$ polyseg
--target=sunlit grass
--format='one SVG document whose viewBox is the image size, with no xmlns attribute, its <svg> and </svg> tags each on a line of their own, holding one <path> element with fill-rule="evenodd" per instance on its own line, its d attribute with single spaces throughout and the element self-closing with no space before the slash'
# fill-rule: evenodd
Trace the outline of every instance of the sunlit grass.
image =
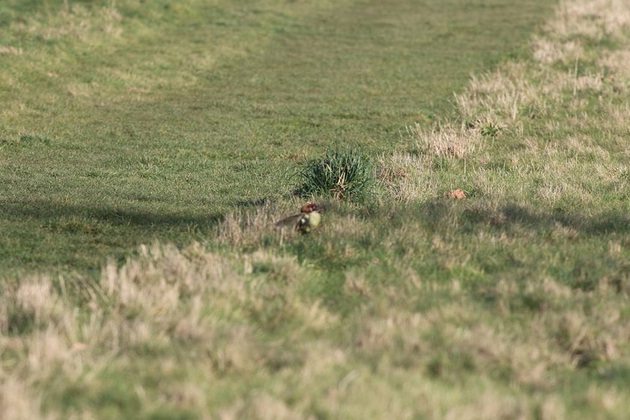
<svg viewBox="0 0 630 420">
<path fill-rule="evenodd" d="M 0 38 L 1 159 L 0 174 L 7 188 L 0 190 L 1 215 L 0 266 L 4 270 L 78 270 L 96 275 L 103 260 L 114 255 L 120 262 L 140 245 L 158 238 L 181 245 L 208 237 L 225 214 L 265 201 L 287 200 L 300 181 L 294 175 L 306 163 L 338 144 L 370 155 L 404 147 L 400 134 L 417 121 L 430 128 L 436 118 L 451 112 L 452 93 L 464 87 L 471 73 L 496 64 L 515 51 L 522 51 L 531 30 L 548 6 L 543 0 L 503 7 L 504 0 L 489 0 L 498 6 L 489 13 L 475 0 L 467 11 L 458 0 L 435 2 L 425 10 L 408 1 L 380 4 L 354 0 L 315 2 L 268 0 L 236 4 L 232 1 L 144 2 L 121 0 L 101 3 L 52 0 L 38 6 L 31 2 L 5 2 L 0 8 L 3 29 Z M 68 219 L 85 226 L 75 232 L 59 229 Z M 490 25 L 505 36 L 498 37 L 484 29 Z"/>
<path fill-rule="evenodd" d="M 373 192 L 375 181 L 371 162 L 368 157 L 356 150 L 348 149 L 349 150 L 329 149 L 324 156 L 307 162 L 300 173 L 301 184 L 298 189 L 298 194 L 304 196 L 324 196 L 338 200 L 365 201 Z"/>
</svg>

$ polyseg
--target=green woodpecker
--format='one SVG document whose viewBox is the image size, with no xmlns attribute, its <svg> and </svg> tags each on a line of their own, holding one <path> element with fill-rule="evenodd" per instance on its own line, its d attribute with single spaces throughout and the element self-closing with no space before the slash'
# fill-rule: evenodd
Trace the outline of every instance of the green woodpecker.
<svg viewBox="0 0 630 420">
<path fill-rule="evenodd" d="M 294 226 L 295 230 L 303 234 L 308 233 L 319 225 L 321 218 L 320 210 L 318 205 L 314 203 L 308 203 L 300 208 L 301 213 L 296 215 L 290 216 L 277 222 L 275 226 L 280 228 L 290 226 Z"/>
</svg>

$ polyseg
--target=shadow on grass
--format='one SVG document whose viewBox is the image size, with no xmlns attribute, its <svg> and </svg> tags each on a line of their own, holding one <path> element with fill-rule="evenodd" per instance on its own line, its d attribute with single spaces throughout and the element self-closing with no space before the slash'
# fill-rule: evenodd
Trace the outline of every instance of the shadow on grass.
<svg viewBox="0 0 630 420">
<path fill-rule="evenodd" d="M 42 221 L 56 220 L 62 218 L 84 218 L 88 220 L 97 220 L 115 226 L 160 227 L 179 227 L 194 226 L 208 228 L 215 226 L 224 217 L 223 213 L 217 212 L 204 215 L 182 212 L 172 213 L 148 210 L 99 207 L 95 205 L 78 204 L 74 205 L 40 200 L 9 201 L 0 201 L 0 216 L 6 218 L 27 220 L 38 219 Z"/>
<path fill-rule="evenodd" d="M 454 226 L 465 231 L 476 231 L 482 229 L 498 229 L 509 230 L 517 228 L 536 231 L 542 233 L 551 231 L 560 227 L 568 228 L 576 232 L 593 236 L 630 233 L 630 218 L 623 209 L 597 212 L 561 209 L 559 208 L 549 211 L 512 203 L 498 206 L 489 203 L 468 201 L 464 202 L 454 201 L 450 199 L 440 199 L 420 205 L 420 209 L 416 208 L 415 213 L 419 212 L 424 215 L 424 221 L 429 230 L 440 231 Z M 396 217 L 401 217 L 401 224 L 409 215 L 402 214 Z"/>
<path fill-rule="evenodd" d="M 420 217 L 428 229 L 439 230 L 454 226 L 466 230 L 475 230 L 482 228 L 510 229 L 515 227 L 540 231 L 551 230 L 561 226 L 589 235 L 605 235 L 613 233 L 630 233 L 630 217 L 621 209 L 597 213 L 573 211 L 558 209 L 548 212 L 517 204 L 509 204 L 498 206 L 482 202 L 461 202 L 448 199 L 439 199 L 393 211 L 387 208 L 378 209 L 368 217 L 389 219 L 394 225 L 406 223 Z M 218 211 L 201 214 L 190 212 L 168 212 L 157 210 L 110 208 L 84 204 L 67 204 L 42 200 L 0 201 L 0 216 L 6 219 L 51 221 L 63 218 L 75 218 L 100 221 L 113 226 L 178 228 L 195 227 L 205 230 L 213 228 L 225 218 L 225 212 Z M 253 208 L 265 205 L 269 199 L 256 199 L 234 203 L 237 208 Z M 387 212 L 387 215 L 377 213 Z"/>
<path fill-rule="evenodd" d="M 630 233 L 630 217 L 621 210 L 615 211 L 607 211 L 599 213 L 591 213 L 558 209 L 548 212 L 541 211 L 512 204 L 502 206 L 499 210 L 470 209 L 464 212 L 466 219 L 475 223 L 488 223 L 497 227 L 514 225 L 524 228 L 546 231 L 562 226 L 589 235 L 607 235 L 613 233 Z"/>
<path fill-rule="evenodd" d="M 216 211 L 205 214 L 197 213 L 185 208 L 175 213 L 159 209 L 141 208 L 126 209 L 94 203 L 62 203 L 40 199 L 16 201 L 0 200 L 0 225 L 4 233 L 0 240 L 0 272 L 11 274 L 24 271 L 53 272 L 75 271 L 97 277 L 104 262 L 110 257 L 122 263 L 129 255 L 133 255 L 139 245 L 151 243 L 156 240 L 184 246 L 193 241 L 201 241 L 215 234 L 217 225 L 224 215 Z"/>
<path fill-rule="evenodd" d="M 258 199 L 240 200 L 236 201 L 235 205 L 239 208 L 245 209 L 261 207 L 273 201 L 269 198 L 256 198 Z"/>
</svg>

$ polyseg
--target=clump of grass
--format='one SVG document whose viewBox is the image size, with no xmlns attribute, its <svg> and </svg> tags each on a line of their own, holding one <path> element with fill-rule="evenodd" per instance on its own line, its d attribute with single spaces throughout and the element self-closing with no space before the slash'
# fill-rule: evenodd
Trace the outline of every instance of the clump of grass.
<svg viewBox="0 0 630 420">
<path fill-rule="evenodd" d="M 433 161 L 432 157 L 416 153 L 396 152 L 395 153 L 379 155 L 376 160 L 376 169 L 379 186 L 384 193 L 388 200 L 406 203 L 425 200 L 439 195 L 439 185 L 437 176 L 433 168 Z"/>
<path fill-rule="evenodd" d="M 408 127 L 408 131 L 415 140 L 418 153 L 422 155 L 443 158 L 450 158 L 463 159 L 473 153 L 480 142 L 480 131 L 474 128 L 470 128 L 465 126 L 457 127 L 451 124 L 437 126 L 428 131 L 417 123 L 412 126 Z"/>
<path fill-rule="evenodd" d="M 328 149 L 325 156 L 307 162 L 300 174 L 302 184 L 298 191 L 301 196 L 325 196 L 340 200 L 359 201 L 365 200 L 372 192 L 374 184 L 374 176 L 371 161 L 359 151 L 349 149 L 344 151 Z"/>
</svg>

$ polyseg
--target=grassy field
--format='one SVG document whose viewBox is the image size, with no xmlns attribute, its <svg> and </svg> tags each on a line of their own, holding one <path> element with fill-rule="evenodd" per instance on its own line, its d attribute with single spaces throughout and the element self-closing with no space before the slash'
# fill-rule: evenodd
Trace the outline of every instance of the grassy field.
<svg viewBox="0 0 630 420">
<path fill-rule="evenodd" d="M 0 7 L 0 51 L 3 109 L 0 129 L 1 213 L 0 412 L 5 418 L 541 418 L 623 418 L 630 410 L 630 308 L 630 253 L 629 180 L 630 7 L 623 0 L 565 0 L 552 10 L 544 2 L 474 1 L 217 2 L 110 2 L 105 8 L 89 2 L 9 2 Z M 273 230 L 272 222 L 294 210 L 303 200 L 290 194 L 300 184 L 294 173 L 307 161 L 336 146 L 351 146 L 372 159 L 376 187 L 368 199 L 355 203 L 315 197 L 327 205 L 321 229 L 306 237 Z M 452 198 L 455 189 L 462 189 L 466 199 Z"/>
<path fill-rule="evenodd" d="M 396 148 L 407 125 L 431 122 L 452 112 L 452 94 L 465 86 L 471 75 L 525 50 L 531 29 L 551 7 L 541 0 L 518 6 L 504 0 L 426 2 L 398 1 L 385 2 L 349 0 L 316 2 L 273 0 L 246 2 L 222 1 L 151 2 L 117 1 L 101 6 L 93 2 L 43 2 L 9 1 L 0 6 L 0 20 L 7 29 L 0 32 L 1 68 L 0 176 L 5 187 L 0 190 L 0 269 L 14 273 L 21 270 L 98 272 L 104 260 L 113 255 L 121 261 L 138 246 L 158 238 L 181 245 L 210 236 L 225 213 L 262 202 L 283 200 L 295 187 L 294 171 L 307 159 L 323 153 L 329 145 L 353 145 L 373 154 Z"/>
</svg>

